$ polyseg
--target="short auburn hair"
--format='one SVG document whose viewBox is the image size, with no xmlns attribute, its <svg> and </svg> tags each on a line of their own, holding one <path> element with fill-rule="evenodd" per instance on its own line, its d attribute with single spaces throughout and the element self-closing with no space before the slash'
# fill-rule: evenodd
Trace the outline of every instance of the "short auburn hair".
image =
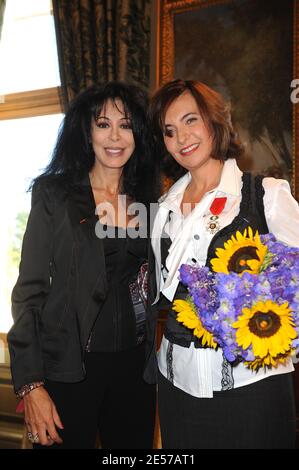
<svg viewBox="0 0 299 470">
<path fill-rule="evenodd" d="M 170 105 L 181 95 L 185 92 L 189 92 L 194 98 L 196 102 L 200 113 L 206 125 L 212 134 L 213 138 L 212 158 L 223 161 L 232 158 L 238 159 L 243 153 L 244 149 L 233 127 L 231 119 L 230 107 L 219 93 L 209 87 L 200 81 L 176 79 L 165 84 L 154 94 L 150 102 L 149 113 L 150 120 L 156 143 L 159 149 L 164 165 L 165 175 L 174 179 L 181 174 L 185 172 L 171 156 L 171 160 L 164 143 L 163 135 L 165 131 L 164 126 L 165 115 Z"/>
</svg>

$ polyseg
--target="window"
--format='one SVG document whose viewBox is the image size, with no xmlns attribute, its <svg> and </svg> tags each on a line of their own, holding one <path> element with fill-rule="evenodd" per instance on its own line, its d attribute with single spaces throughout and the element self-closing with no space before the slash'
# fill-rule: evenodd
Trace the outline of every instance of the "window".
<svg viewBox="0 0 299 470">
<path fill-rule="evenodd" d="M 12 324 L 10 300 L 11 291 L 17 279 L 22 240 L 30 208 L 31 194 L 27 192 L 31 179 L 39 174 L 47 164 L 56 139 L 58 128 L 63 117 L 59 100 L 60 84 L 54 23 L 50 0 L 7 0 L 0 46 L 0 62 L 1 66 L 0 83 L 0 148 L 2 167 L 2 179 L 0 187 L 0 204 L 2 223 L 0 234 L 0 332 L 6 333 Z"/>
<path fill-rule="evenodd" d="M 58 62 L 55 33 L 54 21 L 51 9 L 51 0 L 7 0 L 4 19 L 0 49 L 0 62 L 1 66 L 0 87 L 0 91 L 2 95 L 13 93 L 53 87 L 60 85 Z"/>
</svg>

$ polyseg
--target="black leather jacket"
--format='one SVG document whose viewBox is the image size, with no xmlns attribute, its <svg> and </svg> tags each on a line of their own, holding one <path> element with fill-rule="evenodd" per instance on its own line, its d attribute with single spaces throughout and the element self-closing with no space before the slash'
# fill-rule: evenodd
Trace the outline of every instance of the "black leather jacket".
<svg viewBox="0 0 299 470">
<path fill-rule="evenodd" d="M 75 382 L 84 378 L 84 357 L 85 349 L 91 330 L 99 311 L 101 302 L 105 299 L 107 290 L 103 244 L 95 235 L 95 204 L 88 176 L 82 181 L 74 184 L 67 190 L 63 184 L 50 182 L 46 179 L 34 186 L 32 193 L 32 206 L 23 242 L 19 277 L 12 293 L 12 309 L 14 324 L 8 335 L 12 374 L 15 390 L 28 383 L 48 379 L 56 381 Z"/>
</svg>

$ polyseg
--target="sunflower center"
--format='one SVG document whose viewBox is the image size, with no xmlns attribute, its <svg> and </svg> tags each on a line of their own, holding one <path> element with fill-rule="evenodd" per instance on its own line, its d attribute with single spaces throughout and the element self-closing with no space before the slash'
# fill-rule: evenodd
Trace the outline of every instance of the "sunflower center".
<svg viewBox="0 0 299 470">
<path fill-rule="evenodd" d="M 281 326 L 281 322 L 279 316 L 270 310 L 266 313 L 257 311 L 254 315 L 250 320 L 248 325 L 251 332 L 256 335 L 263 338 L 272 336 L 279 330 Z"/>
<path fill-rule="evenodd" d="M 250 268 L 247 263 L 248 260 L 250 260 L 254 259 L 259 260 L 259 258 L 257 254 L 257 247 L 253 246 L 244 246 L 246 247 L 242 247 L 235 252 L 231 257 L 228 264 L 228 271 L 233 272 L 239 274 L 246 270 L 250 270 Z"/>
</svg>

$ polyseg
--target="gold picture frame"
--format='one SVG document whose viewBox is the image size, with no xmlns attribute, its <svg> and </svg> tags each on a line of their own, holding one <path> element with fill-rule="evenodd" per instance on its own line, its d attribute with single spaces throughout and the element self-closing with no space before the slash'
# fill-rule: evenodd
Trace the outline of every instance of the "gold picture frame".
<svg viewBox="0 0 299 470">
<path fill-rule="evenodd" d="M 207 7 L 216 11 L 217 8 L 233 4 L 238 2 L 238 0 L 156 0 L 154 16 L 156 21 L 151 25 L 154 25 L 153 34 L 152 74 L 151 81 L 153 90 L 166 82 L 175 78 L 175 69 L 177 57 L 175 47 L 175 22 L 180 14 L 186 14 L 185 19 L 191 18 L 190 12 L 195 12 L 198 16 L 202 12 L 207 11 Z M 292 105 L 290 100 L 290 113 L 292 113 L 290 121 L 289 158 L 288 169 L 289 173 L 288 177 L 290 181 L 293 194 L 299 202 L 299 107 L 299 103 Z M 292 79 L 299 78 L 299 45 L 298 41 L 299 23 L 298 0 L 292 0 L 292 10 L 293 30 L 292 34 L 293 38 L 293 42 L 291 55 L 293 62 L 290 66 L 292 71 Z M 292 91 L 290 79 L 289 97 Z M 284 0 L 276 0 L 276 2 L 280 1 L 285 5 Z M 198 35 L 202 34 L 199 29 Z M 179 78 L 190 78 L 182 76 Z M 257 0 L 247 0 L 248 2 Z"/>
</svg>

